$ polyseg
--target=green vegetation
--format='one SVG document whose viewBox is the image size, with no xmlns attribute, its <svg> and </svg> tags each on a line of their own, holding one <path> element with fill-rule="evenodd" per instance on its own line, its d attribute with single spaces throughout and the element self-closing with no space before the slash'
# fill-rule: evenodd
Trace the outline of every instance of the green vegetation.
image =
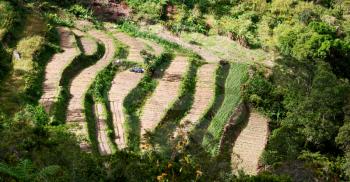
<svg viewBox="0 0 350 182">
<path fill-rule="evenodd" d="M 181 32 L 180 37 L 190 43 L 194 43 L 198 44 L 202 47 L 211 51 L 220 57 L 226 60 L 230 61 L 246 63 L 254 62 L 261 63 L 271 58 L 271 53 L 266 52 L 261 49 L 249 49 L 242 46 L 237 42 L 232 41 L 228 38 L 223 36 L 215 35 L 206 36 L 202 34 L 193 32 Z"/>
<path fill-rule="evenodd" d="M 116 29 L 117 28 L 121 31 L 125 32 L 135 37 L 139 37 L 152 40 L 157 43 L 164 46 L 165 49 L 169 51 L 177 50 L 178 51 L 185 54 L 188 53 L 192 53 L 191 51 L 183 48 L 179 45 L 175 43 L 167 41 L 167 40 L 160 38 L 154 34 L 147 32 L 140 31 L 139 27 L 135 24 L 131 22 L 127 21 L 122 21 L 124 22 L 120 22 L 120 24 L 116 25 Z"/>
<path fill-rule="evenodd" d="M 6 33 L 7 33 L 13 28 L 14 22 L 16 18 L 16 12 L 11 4 L 12 3 L 10 3 L 6 1 L 1 1 L 0 4 L 0 11 L 2 12 L 0 15 L 0 40 L 2 40 Z"/>
<path fill-rule="evenodd" d="M 225 94 L 220 108 L 212 119 L 210 124 L 205 135 L 204 134 L 203 144 L 208 151 L 213 155 L 217 155 L 220 142 L 222 135 L 223 129 L 225 125 L 229 120 L 234 110 L 233 108 L 236 108 L 241 100 L 241 93 L 240 95 L 241 85 L 246 81 L 248 77 L 247 72 L 247 65 L 241 64 L 236 64 L 232 63 L 230 67 L 228 75 L 225 82 Z"/>
<path fill-rule="evenodd" d="M 40 17 L 37 12 L 33 11 L 32 13 L 24 18 L 23 22 L 17 22 L 18 28 L 14 30 L 9 29 L 0 45 L 1 51 L 1 64 L 0 73 L 3 77 L 1 78 L 2 84 L 0 87 L 2 93 L 0 97 L 1 102 L 7 104 L 1 104 L 0 111 L 7 113 L 8 115 L 12 115 L 27 104 L 36 104 L 41 94 L 41 85 L 43 80 L 45 65 L 54 53 L 58 51 L 58 38 L 55 29 L 47 27 L 45 20 Z M 19 54 L 19 59 L 16 59 L 14 55 L 10 58 L 14 51 Z M 15 14 L 22 10 L 20 7 L 15 13 Z M 37 26 L 37 28 L 32 28 L 33 24 Z M 16 35 L 12 35 L 12 33 L 16 33 Z"/>
</svg>

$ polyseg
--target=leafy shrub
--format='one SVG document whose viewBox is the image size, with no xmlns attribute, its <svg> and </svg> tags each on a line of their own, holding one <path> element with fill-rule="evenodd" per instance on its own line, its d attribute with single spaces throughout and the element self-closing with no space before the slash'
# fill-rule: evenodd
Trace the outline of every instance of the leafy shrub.
<svg viewBox="0 0 350 182">
<path fill-rule="evenodd" d="M 50 24 L 57 25 L 72 27 L 73 27 L 74 23 L 72 19 L 66 17 L 62 17 L 55 13 L 46 13 L 45 15 L 49 21 Z"/>
<path fill-rule="evenodd" d="M 197 6 L 192 10 L 188 10 L 183 7 L 177 7 L 176 13 L 170 17 L 170 21 L 169 19 L 165 24 L 171 31 L 176 32 L 186 31 L 193 32 L 207 33 L 208 29 L 205 22 L 201 12 L 200 11 Z"/>
<path fill-rule="evenodd" d="M 38 127 L 42 127 L 48 124 L 49 122 L 49 118 L 45 110 L 42 106 L 38 106 L 28 105 L 24 108 L 25 109 L 16 115 L 16 120 L 20 121 L 21 120 L 25 120 L 33 122 L 34 126 Z"/>
<path fill-rule="evenodd" d="M 80 18 L 87 19 L 91 19 L 92 17 L 92 11 L 87 9 L 82 6 L 78 4 L 74 4 L 73 7 L 72 5 L 68 11 L 76 16 Z"/>
<path fill-rule="evenodd" d="M 3 36 L 6 34 L 9 29 L 11 29 L 15 20 L 16 14 L 13 7 L 9 2 L 5 1 L 1 1 L 0 4 L 0 40 L 2 40 Z"/>
<path fill-rule="evenodd" d="M 235 40 L 238 40 L 241 45 L 246 47 L 251 46 L 255 47 L 260 45 L 259 44 L 256 37 L 255 30 L 256 27 L 250 17 L 244 17 L 236 18 L 229 16 L 225 16 L 221 18 L 219 22 L 219 26 L 222 27 L 222 33 L 231 34 L 231 38 Z"/>
<path fill-rule="evenodd" d="M 136 10 L 137 11 L 136 18 L 140 20 L 144 20 L 151 23 L 156 23 L 160 19 L 162 11 L 163 8 L 161 3 L 159 2 L 149 1 L 145 1 L 145 2 L 135 5 L 134 7 Z"/>
</svg>

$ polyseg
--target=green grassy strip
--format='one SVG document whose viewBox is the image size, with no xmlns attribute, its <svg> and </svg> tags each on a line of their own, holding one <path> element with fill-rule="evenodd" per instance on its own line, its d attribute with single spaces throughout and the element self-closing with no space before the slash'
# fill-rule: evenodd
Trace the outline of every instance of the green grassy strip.
<svg viewBox="0 0 350 182">
<path fill-rule="evenodd" d="M 168 53 L 163 53 L 158 57 L 157 57 L 150 67 L 154 69 L 154 73 L 157 73 L 157 75 L 152 74 L 151 72 L 147 71 L 145 75 L 137 86 L 128 94 L 123 102 L 123 109 L 126 116 L 125 118 L 125 122 L 124 126 L 125 130 L 125 136 L 127 141 L 127 145 L 131 150 L 135 151 L 139 151 L 140 141 L 140 114 L 145 103 L 148 98 L 153 92 L 157 86 L 158 82 L 156 78 L 162 77 L 164 71 L 170 64 L 172 58 L 172 54 Z"/>
<path fill-rule="evenodd" d="M 88 56 L 81 54 L 74 59 L 65 69 L 62 73 L 62 77 L 60 81 L 60 88 L 61 86 L 57 100 L 54 104 L 50 113 L 53 117 L 52 122 L 53 125 L 56 125 L 65 123 L 66 117 L 66 112 L 68 105 L 69 97 L 69 85 L 72 79 L 73 78 L 77 75 L 84 69 L 94 64 L 100 59 L 101 59 L 105 52 L 105 46 L 99 43 L 98 42 L 97 51 L 94 55 Z M 77 38 L 77 42 L 79 49 L 80 47 L 81 52 L 83 52 L 82 46 L 80 41 L 78 37 Z"/>
<path fill-rule="evenodd" d="M 211 122 L 203 139 L 203 146 L 210 154 L 214 155 L 218 154 L 219 146 L 225 124 L 229 121 L 230 117 L 234 111 L 234 110 L 240 102 L 242 100 L 240 90 L 241 85 L 245 82 L 248 78 L 247 70 L 248 66 L 244 64 L 232 63 L 226 80 L 225 87 L 225 93 L 222 105 L 213 118 Z"/>
<path fill-rule="evenodd" d="M 164 116 L 154 131 L 150 134 L 149 139 L 150 143 L 154 146 L 159 144 L 163 153 L 168 153 L 171 148 L 170 136 L 174 131 L 183 117 L 185 117 L 188 111 L 190 110 L 193 103 L 195 90 L 196 86 L 196 81 L 197 71 L 199 67 L 200 67 L 202 63 L 199 59 L 195 58 L 190 58 L 190 64 L 186 73 L 186 74 L 182 80 L 178 98 L 174 102 L 170 108 L 166 111 Z"/>
<path fill-rule="evenodd" d="M 196 55 L 195 53 L 190 50 L 184 48 L 176 43 L 172 42 L 169 41 L 159 37 L 156 35 L 152 33 L 141 31 L 140 32 L 140 28 L 134 23 L 129 21 L 123 21 L 116 25 L 118 26 L 117 28 L 121 31 L 127 33 L 132 36 L 136 37 L 140 37 L 142 38 L 151 40 L 159 44 L 164 46 L 166 50 L 175 50 L 182 53 L 190 56 L 191 54 L 192 56 Z"/>
<path fill-rule="evenodd" d="M 108 134 L 110 141 L 114 141 L 114 128 L 111 113 L 110 115 L 110 110 L 108 98 L 108 92 L 111 88 L 113 79 L 118 72 L 125 70 L 136 64 L 129 62 L 124 62 L 120 65 L 115 65 L 111 62 L 108 66 L 98 73 L 94 81 L 89 88 L 85 95 L 84 104 L 85 118 L 87 122 L 88 127 L 89 139 L 91 142 L 93 150 L 98 152 L 98 145 L 96 129 L 96 118 L 94 112 L 93 113 L 94 107 L 93 109 L 94 104 L 98 102 L 102 103 L 107 118 L 106 123 L 109 131 Z M 120 59 L 124 59 L 127 55 L 127 48 L 121 43 L 115 40 L 115 47 L 116 51 L 114 57 Z M 114 142 L 110 142 L 112 151 L 116 151 L 117 148 Z"/>
</svg>

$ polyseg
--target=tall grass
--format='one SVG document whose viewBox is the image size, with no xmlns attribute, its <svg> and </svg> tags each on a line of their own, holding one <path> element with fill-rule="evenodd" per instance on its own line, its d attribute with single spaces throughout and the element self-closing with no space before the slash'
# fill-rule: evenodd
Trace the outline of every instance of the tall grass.
<svg viewBox="0 0 350 182">
<path fill-rule="evenodd" d="M 248 79 L 247 69 L 247 65 L 243 64 L 236 63 L 232 63 L 226 80 L 225 87 L 225 93 L 222 104 L 220 108 L 212 119 L 212 120 L 203 139 L 203 146 L 207 151 L 213 155 L 216 155 L 218 152 L 220 141 L 223 131 L 225 125 L 229 120 L 235 109 L 241 101 L 241 97 L 240 88 L 243 83 Z"/>
</svg>

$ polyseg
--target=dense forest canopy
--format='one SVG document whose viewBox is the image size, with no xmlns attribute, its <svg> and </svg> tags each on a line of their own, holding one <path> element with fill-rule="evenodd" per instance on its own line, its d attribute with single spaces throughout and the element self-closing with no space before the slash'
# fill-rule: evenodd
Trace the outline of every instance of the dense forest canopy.
<svg viewBox="0 0 350 182">
<path fill-rule="evenodd" d="M 350 1 L 346 0 L 190 0 L 128 0 L 124 1 L 46 0 L 0 0 L 0 139 L 0 181 L 348 181 L 350 177 L 350 39 Z M 248 49 L 261 49 L 274 55 L 274 68 L 267 68 L 261 64 L 249 63 L 251 74 L 247 82 L 241 86 L 243 100 L 256 110 L 269 117 L 269 140 L 261 158 L 262 172 L 255 176 L 246 175 L 242 173 L 234 174 L 228 168 L 223 156 L 213 156 L 194 147 L 185 146 L 181 141 L 169 151 L 150 150 L 143 152 L 128 149 L 119 151 L 110 156 L 101 156 L 96 152 L 88 153 L 80 150 L 77 139 L 60 121 L 54 122 L 51 117 L 39 103 L 45 66 L 54 53 L 61 51 L 56 26 L 74 27 L 74 20 L 83 19 L 91 21 L 97 28 L 102 27 L 102 19 L 110 14 L 94 14 L 96 3 L 103 8 L 111 7 L 111 3 L 123 4 L 131 11 L 130 15 L 120 17 L 112 22 L 119 26 L 135 34 L 138 25 L 129 22 L 139 22 L 141 27 L 144 24 L 160 24 L 175 34 L 183 32 L 191 32 L 203 34 L 207 36 L 224 36 Z M 105 71 L 103 76 L 94 83 L 94 89 L 89 94 L 103 100 L 105 90 L 108 86 L 102 84 L 114 74 Z M 149 62 L 146 72 L 152 76 L 162 59 L 168 59 L 169 55 L 158 58 L 148 55 Z M 148 76 L 143 81 L 139 93 L 144 95 L 155 86 Z M 24 59 L 19 64 L 15 57 L 16 52 Z M 187 76 L 189 85 L 193 84 L 191 75 Z M 136 107 L 143 104 L 135 102 L 129 105 Z M 186 89 L 191 91 L 191 87 L 187 85 Z M 168 47 L 177 46 L 168 43 Z M 194 60 L 200 59 L 194 55 Z"/>
</svg>

